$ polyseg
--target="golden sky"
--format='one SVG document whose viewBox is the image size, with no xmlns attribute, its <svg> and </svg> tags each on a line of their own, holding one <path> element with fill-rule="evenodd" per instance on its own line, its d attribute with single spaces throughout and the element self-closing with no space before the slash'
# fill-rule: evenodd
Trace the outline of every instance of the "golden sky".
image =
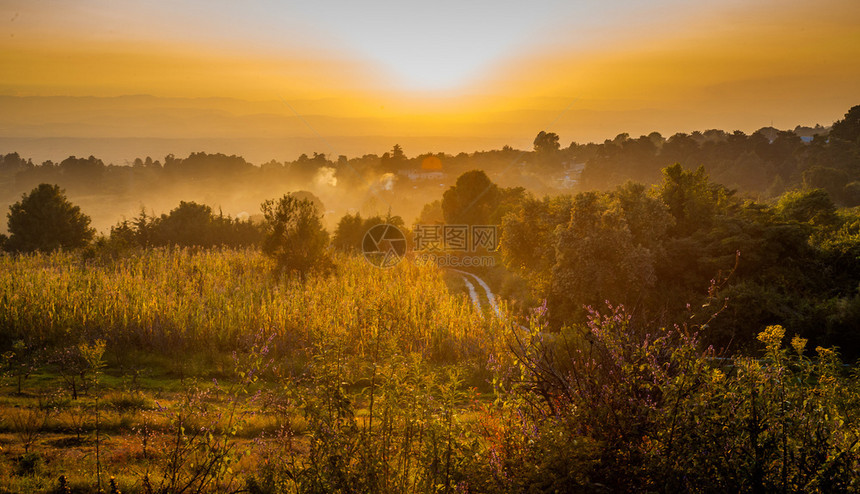
<svg viewBox="0 0 860 494">
<path fill-rule="evenodd" d="M 855 0 L 727 2 L 541 1 L 335 2 L 220 1 L 146 2 L 10 0 L 0 6 L 0 97 L 7 107 L 0 117 L 0 137 L 315 137 L 335 142 L 343 136 L 389 138 L 450 137 L 463 152 L 501 141 L 527 148 L 539 129 L 559 132 L 563 144 L 610 138 L 623 131 L 636 135 L 656 130 L 666 134 L 710 128 L 751 131 L 764 126 L 828 125 L 860 101 L 860 3 Z M 149 95 L 155 98 L 129 101 L 123 95 Z M 408 155 L 430 150 L 405 148 Z M 111 98 L 100 102 L 82 97 Z"/>
</svg>

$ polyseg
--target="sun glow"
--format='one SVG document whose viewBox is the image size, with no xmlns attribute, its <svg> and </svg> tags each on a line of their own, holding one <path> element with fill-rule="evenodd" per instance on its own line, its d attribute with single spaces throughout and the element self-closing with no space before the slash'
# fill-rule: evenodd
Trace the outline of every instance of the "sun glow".
<svg viewBox="0 0 860 494">
<path fill-rule="evenodd" d="M 774 2 L 744 7 L 731 1 L 720 7 L 696 8 L 671 0 L 649 9 L 621 0 L 603 8 L 547 0 L 538 4 L 473 2 L 466 5 L 450 2 L 437 6 L 373 2 L 362 8 L 330 1 L 291 5 L 273 2 L 227 5 L 210 15 L 202 3 L 186 2 L 164 18 L 165 5 L 157 2 L 113 10 L 91 0 L 48 10 L 46 2 L 9 2 L 0 7 L 10 35 L 0 40 L 0 96 L 107 97 L 150 95 L 148 116 L 138 106 L 130 119 L 127 99 L 75 106 L 76 115 L 57 108 L 75 105 L 73 101 L 14 100 L 0 116 L 0 135 L 26 137 L 53 135 L 98 137 L 133 136 L 192 137 L 391 136 L 390 141 L 419 136 L 445 138 L 489 138 L 527 147 L 536 131 L 545 128 L 579 141 L 608 138 L 620 132 L 689 131 L 703 125 L 752 130 L 768 124 L 828 123 L 860 94 L 860 4 L 837 0 L 826 0 L 826 8 L 793 2 L 774 10 Z"/>
</svg>

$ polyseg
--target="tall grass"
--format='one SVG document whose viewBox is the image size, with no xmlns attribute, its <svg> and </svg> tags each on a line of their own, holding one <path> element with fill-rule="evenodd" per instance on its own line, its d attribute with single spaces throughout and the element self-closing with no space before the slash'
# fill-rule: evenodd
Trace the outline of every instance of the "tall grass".
<svg viewBox="0 0 860 494">
<path fill-rule="evenodd" d="M 79 254 L 65 253 L 0 256 L 0 327 L 7 341 L 21 339 L 34 344 L 68 344 L 83 340 L 106 339 L 110 348 L 130 347 L 173 354 L 194 349 L 228 350 L 246 348 L 259 331 L 275 335 L 274 351 L 288 353 L 337 338 L 346 341 L 350 352 L 366 354 L 371 337 L 380 334 L 404 353 L 419 352 L 432 361 L 447 362 L 486 354 L 502 323 L 480 317 L 465 297 L 450 295 L 437 267 L 403 263 L 390 270 L 378 269 L 355 257 L 338 256 L 336 276 L 280 280 L 272 276 L 272 262 L 255 249 L 229 250 L 154 249 L 132 253 L 114 261 L 84 260 Z"/>
</svg>

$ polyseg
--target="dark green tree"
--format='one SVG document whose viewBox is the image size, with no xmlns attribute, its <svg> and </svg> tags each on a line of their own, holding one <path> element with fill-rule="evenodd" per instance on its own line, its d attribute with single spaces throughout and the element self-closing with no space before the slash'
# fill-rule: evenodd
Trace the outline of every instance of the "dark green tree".
<svg viewBox="0 0 860 494">
<path fill-rule="evenodd" d="M 484 171 L 478 170 L 472 170 L 461 175 L 454 186 L 450 187 L 443 195 L 442 206 L 445 221 L 449 224 L 487 224 L 493 216 L 500 202 L 500 192 L 498 186 L 490 180 Z"/>
<path fill-rule="evenodd" d="M 23 170 L 32 169 L 34 165 L 31 161 L 22 159 L 18 153 L 9 153 L 4 156 L 0 154 L 0 176 L 5 175 L 13 175 L 18 172 Z"/>
<path fill-rule="evenodd" d="M 59 171 L 69 180 L 90 186 L 97 185 L 107 171 L 103 161 L 92 156 L 85 158 L 78 158 L 73 155 L 59 163 Z"/>
<path fill-rule="evenodd" d="M 245 173 L 253 171 L 254 167 L 243 158 L 235 155 L 227 156 L 221 153 L 211 154 L 201 152 L 190 154 L 188 158 L 178 159 L 171 157 L 165 159 L 164 170 L 170 174 L 187 179 L 205 179 L 212 178 L 220 180 L 233 180 Z"/>
<path fill-rule="evenodd" d="M 852 181 L 852 174 L 846 170 L 823 166 L 814 166 L 802 172 L 803 189 L 822 189 L 836 201 L 841 203 L 845 203 L 843 195 L 845 186 Z"/>
<path fill-rule="evenodd" d="M 294 198 L 290 193 L 277 200 L 267 200 L 261 206 L 265 221 L 265 237 L 263 243 L 263 252 L 276 261 L 278 273 L 297 273 L 303 281 L 313 271 L 328 272 L 333 266 L 328 250 L 329 236 L 322 224 L 321 215 L 315 205 L 310 200 Z"/>
<path fill-rule="evenodd" d="M 5 247 L 11 251 L 52 251 L 58 249 L 72 249 L 85 246 L 93 237 L 95 230 L 89 227 L 91 221 L 89 217 L 81 212 L 79 207 L 69 202 L 60 186 L 43 183 L 22 197 L 21 201 L 12 205 L 8 214 L 8 230 L 10 234 Z"/>
<path fill-rule="evenodd" d="M 664 259 L 662 243 L 673 221 L 665 206 L 658 199 L 650 197 L 643 185 L 628 184 L 611 193 L 588 192 L 579 194 L 572 200 L 569 223 L 556 229 L 556 261 L 552 269 L 552 299 L 557 300 L 563 315 L 580 313 L 583 306 L 597 306 L 605 300 L 637 307 L 650 297 L 657 281 L 656 270 L 657 264 Z"/>
<path fill-rule="evenodd" d="M 442 208 L 442 201 L 438 199 L 426 204 L 425 204 L 417 220 L 417 223 L 426 225 L 437 224 L 444 224 L 444 214 Z"/>
<path fill-rule="evenodd" d="M 143 209 L 139 216 L 130 221 L 125 220 L 111 228 L 110 241 L 117 247 L 130 247 L 136 245 L 141 247 L 158 246 L 212 247 L 217 245 L 235 247 L 254 245 L 259 245 L 262 238 L 260 226 L 249 219 L 244 221 L 226 216 L 222 213 L 214 214 L 211 207 L 193 202 L 181 201 L 178 207 L 159 217 L 149 217 Z"/>
<path fill-rule="evenodd" d="M 545 298 L 549 295 L 552 270 L 556 262 L 556 228 L 569 224 L 573 198 L 566 196 L 538 199 L 530 196 L 523 199 L 518 209 L 505 215 L 502 224 L 501 245 L 500 249 L 503 261 L 508 269 L 519 274 L 529 281 L 530 289 L 538 299 Z"/>
<path fill-rule="evenodd" d="M 844 119 L 834 122 L 830 134 L 831 137 L 833 137 L 853 142 L 860 138 L 860 104 L 851 108 L 845 115 Z"/>
<path fill-rule="evenodd" d="M 702 228 L 706 228 L 710 226 L 716 214 L 726 209 L 730 203 L 733 192 L 720 185 L 711 182 L 704 168 L 700 167 L 694 171 L 686 169 L 677 163 L 662 170 L 663 182 L 659 190 L 660 197 L 676 220 L 673 231 L 677 235 L 688 235 Z"/>
<path fill-rule="evenodd" d="M 365 235 L 373 226 L 384 223 L 391 224 L 405 231 L 403 220 L 398 216 L 387 215 L 385 218 L 378 215 L 362 219 L 359 212 L 353 215 L 349 214 L 344 215 L 339 222 L 334 234 L 332 241 L 333 247 L 347 252 L 354 251 L 360 251 Z"/>
<path fill-rule="evenodd" d="M 362 239 L 365 232 L 363 219 L 361 217 L 359 212 L 353 215 L 349 214 L 344 215 L 339 221 L 332 240 L 332 245 L 336 248 L 345 251 L 354 251 L 360 248 Z"/>
<path fill-rule="evenodd" d="M 179 206 L 171 211 L 168 215 L 164 215 L 155 222 L 154 232 L 157 244 L 166 245 L 195 246 L 211 246 L 214 242 L 214 218 L 210 206 L 189 202 L 181 201 Z"/>
</svg>

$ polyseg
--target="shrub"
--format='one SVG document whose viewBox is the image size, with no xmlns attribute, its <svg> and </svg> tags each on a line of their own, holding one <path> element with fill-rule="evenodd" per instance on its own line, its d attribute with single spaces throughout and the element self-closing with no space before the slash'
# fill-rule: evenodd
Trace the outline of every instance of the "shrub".
<svg viewBox="0 0 860 494">
<path fill-rule="evenodd" d="M 513 347 L 516 357 L 514 366 L 499 365 L 496 382 L 500 399 L 490 415 L 497 417 L 489 439 L 490 476 L 518 486 L 519 491 L 546 487 L 548 478 L 567 478 L 568 489 L 590 489 L 598 485 L 625 492 L 717 491 L 722 492 L 846 492 L 857 482 L 860 437 L 857 388 L 845 378 L 835 351 L 818 347 L 815 359 L 806 356 L 806 340 L 795 336 L 788 349 L 782 344 L 786 331 L 780 326 L 768 326 L 757 338 L 766 347 L 761 358 L 718 359 L 710 348 L 702 348 L 695 328 L 680 327 L 652 330 L 634 324 L 622 307 L 609 307 L 609 313 L 592 312 L 586 331 L 549 335 L 537 324 L 521 332 Z"/>
</svg>

